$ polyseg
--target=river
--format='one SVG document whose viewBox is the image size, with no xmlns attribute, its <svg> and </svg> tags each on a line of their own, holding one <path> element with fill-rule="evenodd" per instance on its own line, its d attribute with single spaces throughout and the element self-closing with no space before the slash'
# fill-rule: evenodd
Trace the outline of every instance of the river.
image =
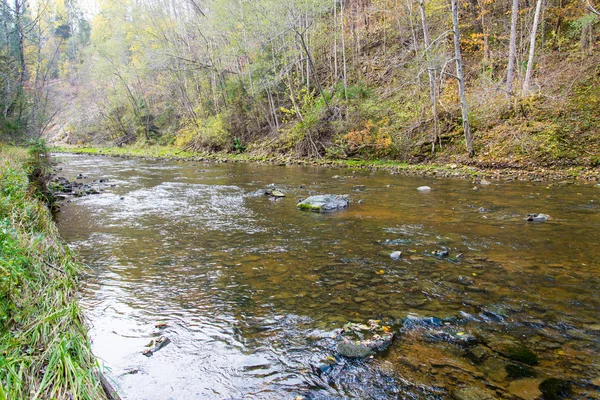
<svg viewBox="0 0 600 400">
<path fill-rule="evenodd" d="M 551 391 L 577 398 L 600 398 L 600 234 L 600 188 L 592 184 L 501 182 L 492 179 L 487 186 L 460 179 L 440 179 L 358 170 L 296 166 L 143 160 L 59 154 L 61 175 L 73 181 L 78 173 L 86 176 L 81 182 L 103 179 L 101 194 L 71 198 L 56 216 L 62 236 L 90 267 L 91 277 L 86 280 L 81 301 L 90 329 L 94 352 L 123 399 L 394 399 L 398 398 L 435 399 L 536 398 Z M 370 319 L 397 335 L 390 348 L 363 359 L 346 358 L 339 353 L 340 329 L 348 323 L 368 324 Z M 297 210 L 296 202 L 312 194 L 349 194 L 351 202 L 347 210 L 323 214 Z M 162 335 L 171 342 L 149 357 L 142 354 L 147 345 Z M 258 191 L 275 186 L 287 195 L 278 201 Z M 553 220 L 539 223 L 524 220 L 528 213 L 547 213 Z M 403 252 L 399 261 L 389 258 L 393 251 Z M 423 184 L 432 187 L 430 192 L 416 191 Z"/>
</svg>

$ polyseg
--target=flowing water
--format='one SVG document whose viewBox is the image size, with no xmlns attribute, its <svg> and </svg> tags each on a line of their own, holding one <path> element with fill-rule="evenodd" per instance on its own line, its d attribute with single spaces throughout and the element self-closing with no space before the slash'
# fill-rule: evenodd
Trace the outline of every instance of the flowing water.
<svg viewBox="0 0 600 400">
<path fill-rule="evenodd" d="M 492 183 L 485 187 L 466 180 L 399 176 L 384 172 L 341 170 L 301 166 L 269 166 L 253 164 L 159 161 L 66 155 L 59 155 L 61 174 L 72 181 L 79 172 L 91 180 L 106 179 L 101 194 L 71 199 L 57 216 L 61 234 L 91 268 L 92 277 L 87 279 L 81 300 L 91 329 L 94 350 L 123 399 L 397 399 L 485 398 L 478 388 L 497 398 L 538 398 L 538 385 L 549 377 L 567 380 L 571 397 L 600 399 L 600 246 L 600 187 L 590 184 Z M 398 335 L 388 350 L 363 359 L 347 358 L 338 353 L 339 329 L 349 322 L 365 324 L 374 319 Z M 313 194 L 349 194 L 352 201 L 347 210 L 325 214 L 297 210 L 296 202 Z M 147 344 L 161 335 L 172 341 L 149 358 L 141 354 Z M 257 192 L 273 185 L 288 195 L 277 201 Z M 554 218 L 542 224 L 524 221 L 527 213 L 547 213 Z M 389 258 L 392 251 L 403 251 L 400 261 Z M 424 184 L 433 188 L 426 194 L 415 189 Z M 434 255 L 433 251 L 449 250 L 448 258 Z"/>
</svg>

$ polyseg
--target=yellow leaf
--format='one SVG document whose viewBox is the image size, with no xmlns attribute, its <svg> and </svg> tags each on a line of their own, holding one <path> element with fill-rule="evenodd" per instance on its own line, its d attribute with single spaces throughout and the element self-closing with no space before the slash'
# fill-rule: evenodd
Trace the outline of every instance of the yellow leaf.
<svg viewBox="0 0 600 400">
<path fill-rule="evenodd" d="M 385 274 L 385 271 L 382 269 L 378 271 L 376 271 L 376 274 L 380 275 Z"/>
</svg>

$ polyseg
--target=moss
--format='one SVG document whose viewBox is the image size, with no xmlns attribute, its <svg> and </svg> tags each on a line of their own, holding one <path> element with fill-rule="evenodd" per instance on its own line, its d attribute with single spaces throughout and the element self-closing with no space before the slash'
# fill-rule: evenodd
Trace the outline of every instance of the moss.
<svg viewBox="0 0 600 400">
<path fill-rule="evenodd" d="M 524 346 L 520 345 L 516 345 L 507 349 L 507 355 L 510 359 L 532 366 L 538 364 L 538 358 L 535 353 Z"/>
<path fill-rule="evenodd" d="M 565 398 L 571 394 L 571 386 L 569 382 L 561 379 L 555 378 L 549 378 L 540 383 L 539 388 L 542 393 L 544 400 L 557 400 Z"/>
<path fill-rule="evenodd" d="M 505 368 L 509 378 L 514 379 L 529 377 L 534 377 L 536 374 L 533 368 L 526 365 L 518 364 L 508 364 Z"/>
<path fill-rule="evenodd" d="M 299 203 L 298 206 L 301 210 L 320 211 L 320 208 L 321 207 L 310 204 L 304 203 Z"/>
</svg>

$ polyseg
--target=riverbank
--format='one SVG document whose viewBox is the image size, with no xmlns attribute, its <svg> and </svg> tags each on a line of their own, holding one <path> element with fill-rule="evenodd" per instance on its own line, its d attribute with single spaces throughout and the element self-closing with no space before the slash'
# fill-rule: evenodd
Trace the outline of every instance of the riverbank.
<svg viewBox="0 0 600 400">
<path fill-rule="evenodd" d="M 61 239 L 47 207 L 30 181 L 31 157 L 24 149 L 0 147 L 0 373 L 0 399 L 106 399 L 105 394 L 95 372 L 97 362 L 92 352 L 81 310 L 78 303 L 77 294 L 83 267 L 76 259 L 73 253 Z"/>
<path fill-rule="evenodd" d="M 188 161 L 245 162 L 253 162 L 284 166 L 295 164 L 339 168 L 375 170 L 384 170 L 394 174 L 417 175 L 435 177 L 460 178 L 478 180 L 483 178 L 507 181 L 527 181 L 575 183 L 573 182 L 592 183 L 600 181 L 600 168 L 579 166 L 566 168 L 549 168 L 532 165 L 514 164 L 504 162 L 480 161 L 466 159 L 462 162 L 410 164 L 389 160 L 339 159 L 333 159 L 321 158 L 317 159 L 295 158 L 284 155 L 269 155 L 253 153 L 197 152 L 184 151 L 172 146 L 153 146 L 141 147 L 133 145 L 120 147 L 94 147 L 62 146 L 52 148 L 54 152 L 120 157 L 136 157 L 150 159 L 166 159 Z"/>
</svg>

